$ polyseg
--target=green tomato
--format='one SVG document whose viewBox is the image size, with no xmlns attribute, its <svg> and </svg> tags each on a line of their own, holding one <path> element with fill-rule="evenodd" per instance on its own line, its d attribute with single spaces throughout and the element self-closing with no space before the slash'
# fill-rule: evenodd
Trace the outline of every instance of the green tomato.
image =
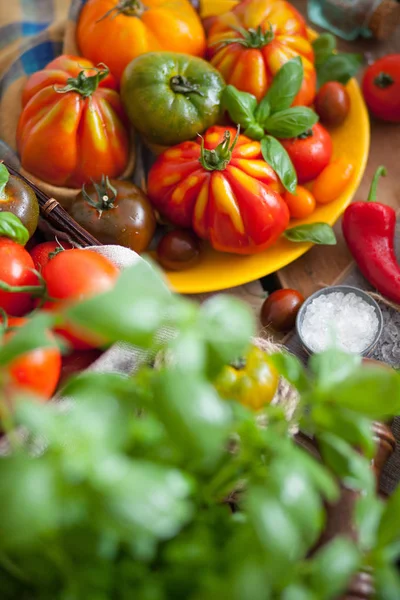
<svg viewBox="0 0 400 600">
<path fill-rule="evenodd" d="M 128 65 L 123 76 L 121 86 L 121 96 L 128 115 L 133 125 L 142 135 L 148 143 L 161 146 L 171 146 L 194 138 L 216 123 L 220 116 L 221 108 L 220 102 L 225 83 L 218 71 L 203 59 L 179 53 L 165 52 L 151 52 L 139 56 Z"/>
</svg>

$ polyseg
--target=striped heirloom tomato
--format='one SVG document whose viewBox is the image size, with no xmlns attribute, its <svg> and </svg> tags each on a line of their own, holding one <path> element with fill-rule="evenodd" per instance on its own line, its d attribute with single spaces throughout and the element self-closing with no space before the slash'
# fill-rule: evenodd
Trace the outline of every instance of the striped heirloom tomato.
<svg viewBox="0 0 400 600">
<path fill-rule="evenodd" d="M 175 225 L 187 228 L 192 227 L 199 237 L 209 240 L 216 250 L 241 254 L 251 254 L 259 252 L 271 246 L 288 226 L 290 212 L 280 194 L 282 187 L 275 172 L 262 158 L 260 143 L 237 133 L 235 129 L 215 126 L 208 129 L 203 138 L 182 143 L 167 150 L 159 156 L 149 173 L 148 194 L 155 207 Z"/>
<path fill-rule="evenodd" d="M 212 64 L 221 72 L 227 84 L 233 85 L 240 90 L 253 94 L 259 101 L 263 98 L 280 68 L 290 59 L 300 56 L 303 64 L 304 76 L 301 88 L 294 101 L 293 105 L 310 105 L 316 94 L 316 75 L 314 67 L 314 52 L 308 39 L 305 21 L 292 5 L 283 0 L 244 0 L 230 11 L 216 17 L 209 31 L 207 46 L 207 52 Z"/>
<path fill-rule="evenodd" d="M 92 63 L 84 58 L 62 55 L 51 62 L 42 70 L 35 73 L 29 78 L 23 91 L 22 100 L 23 109 L 19 120 L 17 132 L 17 143 L 22 165 L 27 171 L 50 184 L 76 188 L 93 179 L 100 179 L 103 173 L 107 173 L 109 177 L 117 177 L 123 173 L 129 160 L 129 147 L 128 124 L 117 89 L 117 83 L 106 68 L 95 68 Z"/>
</svg>

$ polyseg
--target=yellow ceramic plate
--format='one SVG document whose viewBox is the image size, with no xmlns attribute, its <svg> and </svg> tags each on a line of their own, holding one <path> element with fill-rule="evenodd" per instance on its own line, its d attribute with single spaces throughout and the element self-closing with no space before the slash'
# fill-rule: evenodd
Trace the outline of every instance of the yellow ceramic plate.
<svg viewBox="0 0 400 600">
<path fill-rule="evenodd" d="M 167 279 L 174 290 L 183 294 L 193 294 L 220 290 L 246 283 L 257 279 L 281 269 L 301 256 L 313 246 L 309 243 L 292 243 L 282 237 L 277 243 L 262 253 L 249 256 L 242 256 L 217 252 L 208 245 L 204 245 L 201 262 L 189 269 L 178 272 L 166 272 Z M 323 222 L 333 225 L 351 201 L 362 179 L 368 158 L 370 135 L 368 113 L 357 81 L 353 80 L 347 85 L 351 100 L 351 110 L 345 122 L 342 126 L 331 131 L 334 147 L 334 158 L 341 156 L 353 164 L 355 168 L 353 176 L 346 190 L 332 203 L 318 207 L 308 219 L 291 221 L 290 227 L 304 223 Z"/>
</svg>

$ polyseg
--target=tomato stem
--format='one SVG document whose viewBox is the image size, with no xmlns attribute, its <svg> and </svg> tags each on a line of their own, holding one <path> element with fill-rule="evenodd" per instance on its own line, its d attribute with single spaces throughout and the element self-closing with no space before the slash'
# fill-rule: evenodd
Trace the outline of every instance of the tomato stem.
<svg viewBox="0 0 400 600">
<path fill-rule="evenodd" d="M 199 85 L 191 83 L 187 78 L 181 75 L 176 75 L 178 76 L 173 76 L 170 80 L 170 87 L 174 93 L 196 93 L 201 96 L 205 96 L 199 89 Z"/>
<path fill-rule="evenodd" d="M 46 286 L 42 283 L 36 286 L 12 286 L 0 280 L 0 290 L 11 293 L 25 293 L 29 294 L 34 297 L 39 297 L 43 296 L 46 292 Z"/>
<path fill-rule="evenodd" d="M 84 184 L 82 188 L 82 194 L 86 202 L 97 210 L 100 216 L 104 210 L 109 210 L 115 208 L 115 201 L 117 198 L 117 190 L 110 182 L 108 176 L 102 175 L 100 182 L 96 183 L 92 180 L 93 185 L 97 196 L 97 200 L 94 200 L 87 192 Z"/>
<path fill-rule="evenodd" d="M 113 19 L 122 14 L 126 16 L 133 17 L 139 17 L 145 12 L 146 8 L 140 0 L 120 0 L 117 5 L 112 8 L 105 13 L 101 18 L 96 21 L 97 23 L 110 17 Z"/>
<path fill-rule="evenodd" d="M 210 150 L 204 148 L 204 139 L 201 135 L 201 155 L 199 159 L 202 166 L 208 171 L 219 170 L 224 170 L 229 163 L 234 149 L 238 140 L 240 132 L 240 127 L 238 124 L 236 135 L 231 145 L 231 135 L 229 131 L 225 131 L 222 142 L 214 149 Z"/>
<path fill-rule="evenodd" d="M 383 166 L 379 166 L 376 171 L 373 179 L 372 182 L 369 194 L 367 200 L 367 202 L 376 202 L 377 198 L 377 188 L 380 176 L 385 176 L 387 175 L 387 171 L 385 167 Z"/>
<path fill-rule="evenodd" d="M 389 87 L 394 84 L 394 80 L 390 74 L 384 72 L 380 72 L 374 80 L 374 84 L 378 87 L 382 89 L 385 89 Z"/>
<path fill-rule="evenodd" d="M 247 48 L 259 49 L 269 44 L 274 38 L 274 32 L 271 24 L 269 23 L 269 28 L 264 31 L 260 25 L 257 29 L 251 28 L 247 29 L 237 26 L 230 26 L 233 30 L 240 34 L 241 37 L 230 38 L 222 41 L 218 41 L 212 44 L 220 49 L 228 45 L 237 43 Z"/>
<path fill-rule="evenodd" d="M 100 62 L 97 67 L 82 67 L 83 70 L 80 72 L 76 78 L 68 78 L 65 87 L 59 88 L 53 85 L 53 89 L 58 93 L 76 92 L 85 98 L 90 97 L 96 90 L 100 82 L 109 75 L 109 70 L 107 66 Z M 96 74 L 92 76 L 87 76 L 85 73 L 86 70 L 95 70 Z"/>
</svg>

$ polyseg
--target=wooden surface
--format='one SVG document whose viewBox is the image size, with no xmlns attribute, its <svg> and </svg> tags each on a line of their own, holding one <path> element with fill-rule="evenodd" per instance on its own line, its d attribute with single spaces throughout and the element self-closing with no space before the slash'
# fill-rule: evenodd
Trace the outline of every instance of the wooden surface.
<svg viewBox="0 0 400 600">
<path fill-rule="evenodd" d="M 314 247 L 306 254 L 295 262 L 278 272 L 280 286 L 297 289 L 306 296 L 319 289 L 319 283 L 323 282 L 329 284 L 334 282 L 351 261 L 350 255 L 343 240 L 340 221 L 335 226 L 338 242 L 337 247 Z M 388 176 L 379 183 L 379 200 L 400 209 L 400 169 L 399 165 L 400 147 L 400 125 L 387 124 L 371 119 L 371 149 L 366 172 L 355 199 L 366 199 L 372 177 L 377 167 L 382 164 L 388 168 Z M 348 43 L 338 40 L 339 47 L 342 51 L 353 52 L 362 52 L 366 54 L 366 60 L 371 61 L 389 53 L 400 53 L 400 30 L 397 31 L 388 42 L 379 42 L 372 40 L 364 40 Z M 292 2 L 304 16 L 307 16 L 307 0 L 292 0 Z"/>
</svg>

